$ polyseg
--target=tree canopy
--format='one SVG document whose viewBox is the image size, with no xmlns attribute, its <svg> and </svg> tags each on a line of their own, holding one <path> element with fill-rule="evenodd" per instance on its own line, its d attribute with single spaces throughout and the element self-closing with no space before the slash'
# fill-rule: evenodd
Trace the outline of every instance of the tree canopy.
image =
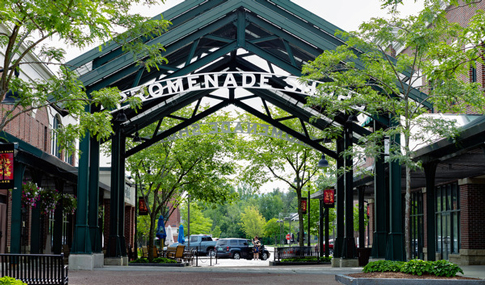
<svg viewBox="0 0 485 285">
<path fill-rule="evenodd" d="M 144 41 L 160 34 L 168 28 L 169 22 L 165 20 L 152 20 L 133 13 L 130 10 L 133 5 L 142 4 L 150 5 L 161 2 L 154 0 L 123 0 L 111 1 L 101 0 L 79 1 L 64 0 L 54 1 L 30 1 L 4 0 L 0 8 L 0 16 L 2 23 L 0 30 L 0 46 L 3 56 L 0 75 L 0 102 L 8 94 L 16 100 L 12 106 L 2 106 L 3 115 L 0 119 L 0 131 L 4 130 L 6 125 L 21 114 L 40 108 L 53 107 L 58 111 L 68 112 L 77 122 L 60 126 L 57 137 L 61 146 L 71 151 L 75 149 L 74 140 L 84 136 L 88 132 L 99 139 L 108 137 L 112 133 L 110 111 L 119 106 L 121 97 L 117 88 L 105 88 L 87 94 L 83 84 L 77 79 L 77 74 L 64 64 L 65 50 L 61 47 L 63 43 L 70 48 L 84 48 L 96 43 L 114 41 L 123 47 L 124 51 L 133 55 L 133 60 L 148 69 L 158 67 L 166 61 L 159 52 L 163 45 L 144 46 Z M 41 65 L 60 67 L 58 73 L 54 76 L 32 80 L 27 74 L 28 66 L 39 66 Z M 140 103 L 139 99 L 131 98 L 125 102 L 135 109 Z M 91 107 L 97 109 L 96 113 L 90 112 Z"/>
</svg>

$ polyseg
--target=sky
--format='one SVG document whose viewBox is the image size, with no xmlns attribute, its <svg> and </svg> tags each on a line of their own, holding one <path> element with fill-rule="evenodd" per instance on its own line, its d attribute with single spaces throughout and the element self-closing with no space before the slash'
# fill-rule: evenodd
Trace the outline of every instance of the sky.
<svg viewBox="0 0 485 285">
<path fill-rule="evenodd" d="M 348 31 L 354 31 L 358 29 L 359 25 L 373 17 L 385 17 L 387 12 L 381 9 L 381 1 L 377 0 L 341 0 L 337 1 L 333 0 L 291 0 L 296 4 L 308 10 L 343 30 Z M 183 2 L 183 0 L 166 0 L 165 4 L 148 9 L 144 6 L 135 9 L 135 11 L 149 17 L 155 16 Z M 418 12 L 421 4 L 415 4 L 413 0 L 405 0 L 405 5 L 401 7 L 402 15 L 412 14 Z M 285 192 L 289 187 L 284 183 L 276 181 L 265 184 L 260 190 L 262 192 L 270 192 L 276 187 Z M 66 58 L 68 60 L 73 59 L 94 47 L 83 50 L 69 49 Z"/>
</svg>

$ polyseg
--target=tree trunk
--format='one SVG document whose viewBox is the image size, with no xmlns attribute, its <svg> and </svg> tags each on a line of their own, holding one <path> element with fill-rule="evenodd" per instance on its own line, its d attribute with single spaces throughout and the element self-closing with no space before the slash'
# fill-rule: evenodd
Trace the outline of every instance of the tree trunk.
<svg viewBox="0 0 485 285">
<path fill-rule="evenodd" d="M 411 198 L 410 200 L 411 192 L 411 169 L 407 166 L 406 165 L 405 174 L 406 185 L 405 196 L 405 219 L 404 232 L 405 230 L 404 236 L 405 240 L 404 242 L 405 244 L 406 260 L 410 260 L 411 258 L 411 246 L 410 242 L 411 240 L 410 236 L 411 230 L 410 222 L 411 210 Z"/>
<path fill-rule="evenodd" d="M 156 226 L 156 216 L 155 212 L 151 212 L 153 213 L 150 213 L 150 228 L 148 240 L 148 247 L 147 245 L 148 252 L 148 256 L 149 262 L 152 262 L 154 257 L 153 254 L 155 230 Z"/>
</svg>

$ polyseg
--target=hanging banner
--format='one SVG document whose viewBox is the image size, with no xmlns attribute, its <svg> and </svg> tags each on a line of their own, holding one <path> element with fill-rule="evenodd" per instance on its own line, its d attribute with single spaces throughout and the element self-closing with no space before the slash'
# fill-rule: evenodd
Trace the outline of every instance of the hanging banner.
<svg viewBox="0 0 485 285">
<path fill-rule="evenodd" d="M 14 144 L 0 144 L 0 189 L 14 189 Z"/>
<path fill-rule="evenodd" d="M 302 196 L 301 201 L 301 206 L 302 214 L 306 214 L 307 212 L 307 198 L 303 198 Z"/>
<path fill-rule="evenodd" d="M 148 210 L 145 199 L 143 198 L 145 197 L 139 197 L 139 203 L 138 201 L 139 207 L 139 215 L 148 215 Z"/>
<path fill-rule="evenodd" d="M 325 189 L 323 192 L 324 206 L 329 208 L 333 208 L 335 203 L 335 193 L 334 189 Z"/>
</svg>

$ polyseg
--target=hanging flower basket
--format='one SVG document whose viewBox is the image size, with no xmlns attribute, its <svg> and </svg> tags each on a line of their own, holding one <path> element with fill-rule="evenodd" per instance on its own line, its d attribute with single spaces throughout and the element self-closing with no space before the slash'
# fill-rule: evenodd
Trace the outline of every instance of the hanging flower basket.
<svg viewBox="0 0 485 285">
<path fill-rule="evenodd" d="M 36 185 L 37 184 L 31 181 L 26 181 L 28 182 L 23 182 L 22 189 L 22 198 L 21 196 L 22 207 L 25 208 L 36 207 L 39 201 L 39 197 L 38 194 L 41 189 L 41 188 Z"/>
<path fill-rule="evenodd" d="M 62 199 L 61 197 L 63 209 L 64 213 L 67 213 L 74 214 L 77 208 L 77 199 L 75 195 L 71 194 L 63 194 Z"/>
<path fill-rule="evenodd" d="M 61 197 L 61 195 L 57 190 L 53 190 L 45 188 L 46 189 L 40 189 L 38 196 L 39 198 L 41 213 L 43 214 L 47 214 L 52 213 L 55 211 L 57 204 Z"/>
</svg>

